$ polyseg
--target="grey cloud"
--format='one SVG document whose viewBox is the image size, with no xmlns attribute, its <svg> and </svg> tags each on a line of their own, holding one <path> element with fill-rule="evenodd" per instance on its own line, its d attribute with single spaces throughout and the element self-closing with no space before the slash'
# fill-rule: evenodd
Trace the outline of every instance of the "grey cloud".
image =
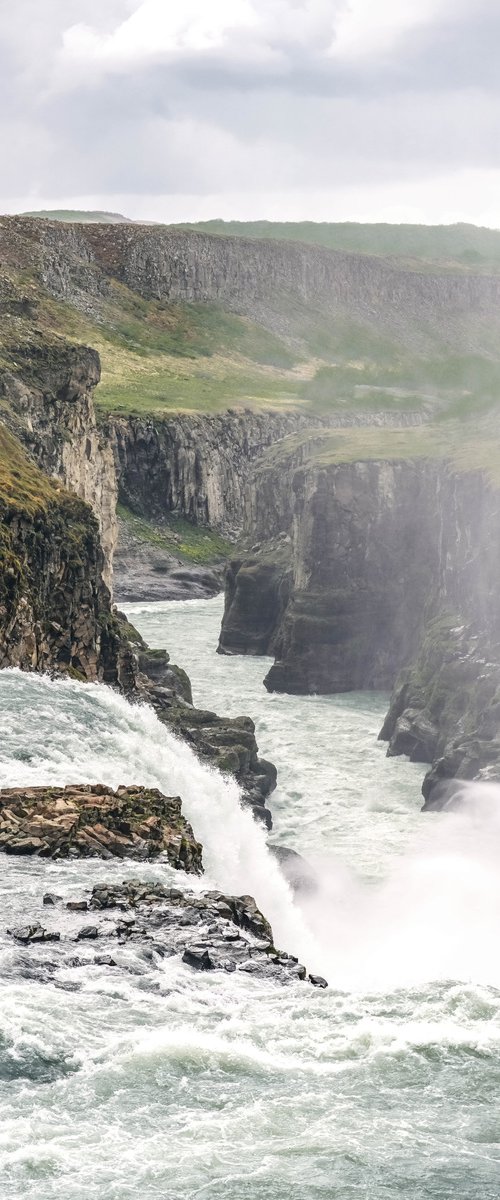
<svg viewBox="0 0 500 1200">
<path fill-rule="evenodd" d="M 318 4 L 311 16 L 301 45 L 298 26 L 270 26 L 271 59 L 259 59 L 243 36 L 234 37 L 228 52 L 186 56 L 181 62 L 132 67 L 102 76 L 92 69 L 64 93 L 49 89 L 64 30 L 79 21 L 108 32 L 132 9 L 127 0 L 22 0 L 13 13 L 0 13 L 0 37 L 6 69 L 0 72 L 2 103 L 1 132 L 4 149 L 3 198 L 37 190 L 45 194 L 207 193 L 239 190 L 268 191 L 299 187 L 322 188 L 425 176 L 444 169 L 497 166 L 500 120 L 495 97 L 500 77 L 495 63 L 500 39 L 500 14 L 491 0 L 457 7 L 456 14 L 402 38 L 393 52 L 347 63 L 325 58 L 328 4 Z M 295 6 L 295 19 L 301 18 L 300 5 Z"/>
</svg>

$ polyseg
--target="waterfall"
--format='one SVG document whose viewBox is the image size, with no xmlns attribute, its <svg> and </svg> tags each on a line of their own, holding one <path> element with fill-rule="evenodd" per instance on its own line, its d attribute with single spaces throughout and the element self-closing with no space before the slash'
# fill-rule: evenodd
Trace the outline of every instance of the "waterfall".
<svg viewBox="0 0 500 1200">
<path fill-rule="evenodd" d="M 158 788 L 167 795 L 180 795 L 184 813 L 203 845 L 207 886 L 215 886 L 228 893 L 253 895 L 273 928 L 276 944 L 297 955 L 312 969 L 321 969 L 321 954 L 266 843 L 265 831 L 241 805 L 238 784 L 199 760 L 189 746 L 170 731 L 148 705 L 133 705 L 105 685 L 52 679 L 11 669 L 0 672 L 0 710 L 4 727 L 0 754 L 0 787 L 27 786 L 63 786 L 70 783 L 102 783 L 115 788 L 121 785 L 144 785 Z"/>
</svg>

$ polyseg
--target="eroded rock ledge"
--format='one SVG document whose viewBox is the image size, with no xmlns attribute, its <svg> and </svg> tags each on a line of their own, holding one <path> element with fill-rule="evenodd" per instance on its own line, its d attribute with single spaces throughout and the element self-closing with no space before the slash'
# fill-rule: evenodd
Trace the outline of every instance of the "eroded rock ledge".
<svg viewBox="0 0 500 1200">
<path fill-rule="evenodd" d="M 0 793 L 0 850 L 17 855 L 36 855 L 49 858 L 83 857 L 148 859 L 163 855 L 173 868 L 193 873 L 202 873 L 202 847 L 196 840 L 191 827 L 182 814 L 180 797 L 165 797 L 159 790 L 135 786 L 120 787 L 115 791 L 103 785 L 68 785 L 64 788 L 44 787 L 2 789 Z"/>
</svg>

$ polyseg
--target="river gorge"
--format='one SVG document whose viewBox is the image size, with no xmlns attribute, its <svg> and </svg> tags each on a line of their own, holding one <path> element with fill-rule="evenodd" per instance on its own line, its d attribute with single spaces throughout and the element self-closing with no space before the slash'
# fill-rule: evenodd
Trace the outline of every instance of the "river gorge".
<svg viewBox="0 0 500 1200">
<path fill-rule="evenodd" d="M 156 226 L 79 223 L 0 217 L 0 827 L 2 918 L 0 925 L 0 1083 L 2 1195 L 13 1200 L 358 1200 L 497 1200 L 499 1171 L 500 970 L 496 953 L 500 907 L 500 474 L 498 465 L 499 279 L 495 262 L 421 261 Z"/>
<path fill-rule="evenodd" d="M 177 789 L 205 850 L 205 878 L 189 886 L 247 890 L 257 897 L 282 944 L 328 978 L 329 989 L 314 989 L 299 981 L 282 986 L 239 972 L 195 972 L 174 956 L 156 960 L 131 944 L 114 952 L 117 966 L 98 965 L 94 942 L 72 945 L 79 918 L 60 906 L 100 880 L 141 878 L 173 882 L 181 877 L 163 864 L 5 858 L 2 876 L 2 1112 L 3 1196 L 36 1200 L 153 1199 L 274 1200 L 370 1195 L 372 1200 L 497 1198 L 500 1163 L 497 1084 L 500 1061 L 500 976 L 493 952 L 500 912 L 498 821 L 493 808 L 464 813 L 421 813 L 420 785 L 424 767 L 388 757 L 377 736 L 387 708 L 387 695 L 291 696 L 266 693 L 262 683 L 267 661 L 215 656 L 223 603 L 215 600 L 129 605 L 126 612 L 147 639 L 168 648 L 190 671 L 195 703 L 235 715 L 243 710 L 254 714 L 261 751 L 275 754 L 280 784 L 272 799 L 274 826 L 270 841 L 299 849 L 317 873 L 318 890 L 294 897 L 266 848 L 265 833 L 239 805 L 237 787 L 198 762 L 187 745 L 162 729 L 150 708 L 132 706 L 108 688 L 6 670 L 0 676 L 3 737 L 0 756 L 2 786 L 96 781 L 116 786 L 125 781 Z M 49 944 L 22 955 L 4 928 L 27 918 L 48 891 L 61 898 L 43 922 L 62 930 L 69 947 L 62 961 Z"/>
</svg>

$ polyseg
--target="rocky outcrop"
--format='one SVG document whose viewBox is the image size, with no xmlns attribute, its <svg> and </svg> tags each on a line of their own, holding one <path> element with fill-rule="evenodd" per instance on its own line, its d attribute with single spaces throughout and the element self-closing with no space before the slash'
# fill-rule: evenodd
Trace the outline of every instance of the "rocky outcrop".
<svg viewBox="0 0 500 1200">
<path fill-rule="evenodd" d="M 388 755 L 407 754 L 411 760 L 431 765 L 424 779 L 422 790 L 428 808 L 447 807 L 457 789 L 457 780 L 500 781 L 500 643 L 475 625 L 461 623 L 453 613 L 442 613 L 428 623 L 417 656 L 397 681 L 389 710 L 380 737 L 389 742 Z"/>
<path fill-rule="evenodd" d="M 271 829 L 272 819 L 265 802 L 276 786 L 277 774 L 273 764 L 259 757 L 253 721 L 248 717 L 226 718 L 209 711 L 193 708 L 190 683 L 185 671 L 171 663 L 166 650 L 150 650 L 131 626 L 126 625 L 123 632 L 134 641 L 129 643 L 131 654 L 131 693 L 153 706 L 160 721 L 189 743 L 199 757 L 224 773 L 234 776 L 240 786 L 242 803 L 251 809 L 255 817 Z"/>
<path fill-rule="evenodd" d="M 93 405 L 93 391 L 100 378 L 100 364 L 97 352 L 87 347 L 74 345 L 34 329 L 29 338 L 20 342 L 16 350 L 18 372 L 0 371 L 0 394 L 6 405 L 5 416 L 14 432 L 21 438 L 29 453 L 48 475 L 61 480 L 66 488 L 84 500 L 92 507 L 98 522 L 104 556 L 103 575 L 107 586 L 111 588 L 113 555 L 117 533 L 117 482 L 112 448 L 107 427 L 98 428 Z"/>
<path fill-rule="evenodd" d="M 45 897 L 44 924 L 29 911 L 26 923 L 8 930 L 15 955 L 10 972 L 21 974 L 71 990 L 77 990 L 81 985 L 78 968 L 88 965 L 129 973 L 132 979 L 138 978 L 143 989 L 158 987 L 158 974 L 166 957 L 179 956 L 189 970 L 220 972 L 239 972 L 283 985 L 307 979 L 306 968 L 292 955 L 276 950 L 271 927 L 251 896 L 232 896 L 216 891 L 197 893 L 148 881 L 132 880 L 123 884 L 99 883 L 86 896 L 70 902 L 64 907 L 60 897 L 51 894 Z M 316 976 L 308 976 L 309 982 L 318 987 L 327 987 L 326 981 Z M 82 926 L 82 913 L 87 915 Z M 50 942 L 50 957 L 46 954 Z"/>
<path fill-rule="evenodd" d="M 225 608 L 218 648 L 220 654 L 234 654 L 273 655 L 277 649 L 281 625 L 290 600 L 293 586 L 293 571 L 291 551 L 291 538 L 285 534 L 277 540 L 272 540 L 254 550 L 231 560 L 228 564 L 225 576 Z"/>
<path fill-rule="evenodd" d="M 109 657 L 109 628 L 112 623 L 109 595 L 102 578 L 103 557 L 96 520 L 87 505 L 54 484 L 27 458 L 18 442 L 5 428 L 0 427 L 0 666 L 15 666 L 40 670 L 73 671 L 86 680 L 100 679 L 113 670 Z M 117 665 L 115 661 L 114 676 L 117 680 Z"/>
<path fill-rule="evenodd" d="M 114 791 L 104 785 L 69 785 L 64 788 L 21 788 L 3 789 L 0 793 L 0 850 L 16 855 L 35 855 L 54 859 L 84 857 L 150 859 L 161 855 L 176 869 L 194 873 L 202 872 L 202 848 L 195 840 L 192 829 L 181 813 L 180 797 L 167 797 L 157 790 L 143 787 L 121 787 Z"/>
</svg>

